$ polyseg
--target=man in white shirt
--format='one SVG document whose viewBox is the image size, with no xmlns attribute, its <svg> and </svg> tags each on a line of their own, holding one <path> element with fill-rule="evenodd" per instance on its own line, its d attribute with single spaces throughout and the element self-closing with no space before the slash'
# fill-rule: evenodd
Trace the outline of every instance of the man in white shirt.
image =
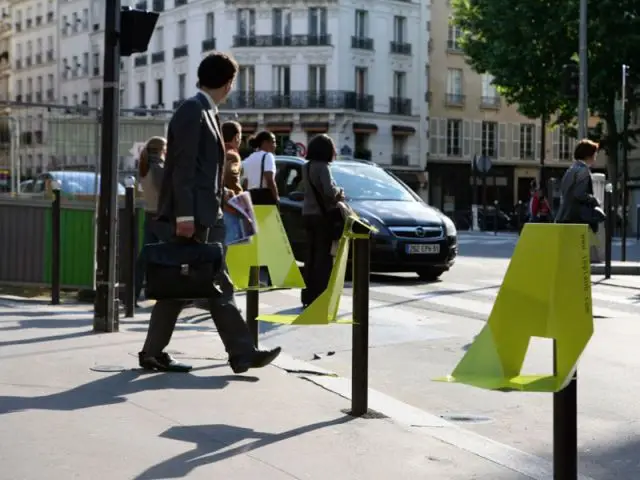
<svg viewBox="0 0 640 480">
<path fill-rule="evenodd" d="M 243 174 L 245 181 L 245 189 L 249 190 L 265 188 L 270 190 L 276 202 L 279 201 L 279 196 L 277 186 L 275 181 L 276 165 L 274 153 L 277 144 L 275 136 L 271 132 L 265 131 L 261 131 L 256 137 L 252 139 L 250 145 L 256 150 L 243 161 Z"/>
</svg>

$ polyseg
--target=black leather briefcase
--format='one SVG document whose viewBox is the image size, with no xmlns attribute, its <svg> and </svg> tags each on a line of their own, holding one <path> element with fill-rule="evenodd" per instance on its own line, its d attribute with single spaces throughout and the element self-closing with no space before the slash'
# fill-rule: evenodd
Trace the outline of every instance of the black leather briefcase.
<svg viewBox="0 0 640 480">
<path fill-rule="evenodd" d="M 158 300 L 195 300 L 211 298 L 221 293 L 215 282 L 216 276 L 220 273 L 223 263 L 223 248 L 221 243 L 203 243 L 192 240 L 175 239 L 169 242 L 145 245 L 142 252 L 146 262 L 146 298 Z"/>
</svg>

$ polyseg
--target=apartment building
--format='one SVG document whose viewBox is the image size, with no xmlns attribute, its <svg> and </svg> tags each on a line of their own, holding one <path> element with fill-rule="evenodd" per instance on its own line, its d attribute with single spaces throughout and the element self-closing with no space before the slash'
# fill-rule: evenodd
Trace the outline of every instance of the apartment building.
<svg viewBox="0 0 640 480">
<path fill-rule="evenodd" d="M 280 146 L 291 140 L 303 151 L 310 137 L 321 132 L 329 133 L 335 140 L 340 153 L 368 159 L 402 172 L 424 171 L 427 148 L 427 105 L 424 100 L 427 54 L 421 46 L 426 43 L 425 23 L 429 12 L 427 3 L 412 0 L 398 1 L 346 2 L 342 0 L 325 0 L 257 3 L 246 0 L 233 0 L 190 3 L 185 0 L 137 1 L 136 7 L 162 11 L 147 53 L 132 57 L 125 90 L 125 106 L 149 111 L 175 108 L 183 100 L 195 92 L 197 66 L 203 56 L 213 50 L 230 51 L 241 66 L 233 94 L 221 108 L 223 116 L 240 120 L 247 135 L 264 128 L 276 133 Z"/>
<path fill-rule="evenodd" d="M 575 140 L 563 134 L 560 128 L 542 130 L 540 119 L 530 119 L 519 114 L 516 106 L 508 106 L 496 90 L 491 75 L 475 73 L 467 63 L 459 45 L 460 30 L 450 24 L 451 10 L 448 2 L 433 2 L 431 9 L 430 38 L 429 100 L 430 121 L 429 130 L 430 148 L 427 168 L 430 187 L 430 202 L 448 212 L 467 209 L 472 201 L 474 177 L 471 168 L 473 158 L 488 156 L 492 165 L 484 181 L 487 203 L 492 204 L 496 199 L 504 209 L 510 208 L 519 200 L 528 200 L 530 181 L 539 179 L 542 154 L 542 135 L 546 136 L 546 148 L 544 154 L 545 178 L 560 177 L 572 160 Z M 484 200 L 483 187 L 479 187 L 479 202 Z M 475 184 L 482 184 L 482 177 L 476 176 Z"/>
<path fill-rule="evenodd" d="M 11 45 L 12 25 L 9 1 L 0 2 L 0 101 L 5 101 L 9 99 L 11 92 L 11 86 L 10 82 L 11 74 Z M 9 175 L 11 166 L 10 149 L 10 142 L 11 128 L 8 109 L 4 108 L 0 108 L 0 192 L 9 188 Z"/>
</svg>

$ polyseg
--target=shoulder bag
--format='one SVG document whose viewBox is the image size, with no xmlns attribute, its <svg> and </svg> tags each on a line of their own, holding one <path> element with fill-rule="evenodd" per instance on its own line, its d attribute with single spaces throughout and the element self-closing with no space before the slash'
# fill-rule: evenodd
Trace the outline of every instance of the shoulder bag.
<svg viewBox="0 0 640 480">
<path fill-rule="evenodd" d="M 263 186 L 264 168 L 265 158 L 268 153 L 266 151 L 261 158 L 260 181 L 258 188 L 249 189 L 250 196 L 253 204 L 256 205 L 275 205 L 276 201 L 270 188 L 264 187 Z"/>
<path fill-rule="evenodd" d="M 330 235 L 332 240 L 340 239 L 344 230 L 345 220 L 340 208 L 334 208 L 327 210 L 323 197 L 312 181 L 310 171 L 310 162 L 309 160 L 305 166 L 307 175 L 308 182 L 311 188 L 316 201 L 322 213 L 322 215 L 328 223 Z"/>
</svg>

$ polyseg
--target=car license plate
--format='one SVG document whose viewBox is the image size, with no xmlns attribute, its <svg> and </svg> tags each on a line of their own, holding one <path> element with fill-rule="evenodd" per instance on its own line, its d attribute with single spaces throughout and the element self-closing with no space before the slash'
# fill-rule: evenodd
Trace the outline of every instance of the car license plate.
<svg viewBox="0 0 640 480">
<path fill-rule="evenodd" d="M 410 244 L 406 246 L 406 252 L 409 254 L 436 254 L 440 253 L 440 244 Z"/>
</svg>

